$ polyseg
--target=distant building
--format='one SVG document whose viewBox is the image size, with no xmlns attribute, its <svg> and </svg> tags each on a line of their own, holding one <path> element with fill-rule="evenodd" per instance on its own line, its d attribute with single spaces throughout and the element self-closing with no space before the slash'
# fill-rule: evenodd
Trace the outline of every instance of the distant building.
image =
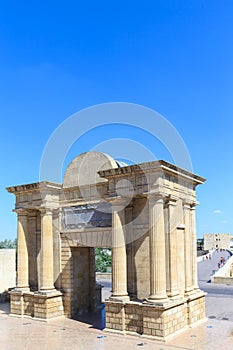
<svg viewBox="0 0 233 350">
<path fill-rule="evenodd" d="M 230 245 L 232 244 L 232 241 L 231 241 L 233 237 L 228 233 L 207 233 L 205 234 L 204 235 L 204 250 L 223 249 L 230 249 Z"/>
</svg>

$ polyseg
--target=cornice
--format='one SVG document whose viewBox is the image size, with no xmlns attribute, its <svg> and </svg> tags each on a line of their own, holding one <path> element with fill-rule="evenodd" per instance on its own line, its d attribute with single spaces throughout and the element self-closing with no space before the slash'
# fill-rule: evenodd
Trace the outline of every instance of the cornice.
<svg viewBox="0 0 233 350">
<path fill-rule="evenodd" d="M 158 160 L 158 161 L 142 163 L 123 167 L 106 170 L 99 171 L 98 173 L 100 176 L 108 179 L 116 176 L 129 175 L 135 173 L 148 173 L 157 171 L 168 172 L 172 174 L 177 177 L 182 176 L 180 177 L 184 178 L 189 181 L 195 182 L 196 184 L 200 184 L 205 183 L 206 179 L 200 176 L 190 172 L 173 164 L 163 160 Z"/>
<path fill-rule="evenodd" d="M 14 186 L 8 187 L 5 189 L 10 193 L 14 193 L 14 194 L 22 192 L 32 192 L 38 190 L 51 189 L 55 189 L 60 190 L 62 186 L 62 185 L 57 183 L 46 181 L 42 181 L 44 182 L 39 182 L 27 184 L 18 185 Z"/>
</svg>

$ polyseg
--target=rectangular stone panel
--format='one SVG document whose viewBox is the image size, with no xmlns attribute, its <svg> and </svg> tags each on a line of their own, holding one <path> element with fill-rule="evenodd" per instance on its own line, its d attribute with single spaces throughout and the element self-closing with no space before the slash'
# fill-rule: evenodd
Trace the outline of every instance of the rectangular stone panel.
<svg viewBox="0 0 233 350">
<path fill-rule="evenodd" d="M 111 205 L 108 203 L 98 203 L 96 204 L 88 204 L 76 206 L 66 207 L 62 207 L 62 226 L 63 230 L 78 229 L 92 227 L 112 227 L 112 222 Z"/>
</svg>

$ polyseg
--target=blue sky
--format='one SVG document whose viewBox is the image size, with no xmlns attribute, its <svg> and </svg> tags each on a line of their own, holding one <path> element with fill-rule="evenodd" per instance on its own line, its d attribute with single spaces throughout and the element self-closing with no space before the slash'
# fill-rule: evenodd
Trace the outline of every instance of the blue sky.
<svg viewBox="0 0 233 350">
<path fill-rule="evenodd" d="M 232 232 L 232 170 L 233 62 L 233 1 L 198 0 L 110 1 L 42 1 L 0 2 L 0 105 L 1 127 L 0 131 L 1 153 L 0 209 L 0 239 L 16 237 L 16 215 L 10 211 L 14 206 L 14 197 L 4 190 L 8 186 L 38 181 L 41 156 L 46 143 L 55 129 L 72 114 L 95 104 L 118 101 L 140 104 L 156 110 L 170 122 L 183 138 L 191 156 L 194 172 L 206 178 L 207 182 L 198 188 L 198 198 L 200 205 L 197 210 L 198 236 L 206 232 Z M 167 151 L 147 134 L 133 128 L 114 125 L 98 128 L 89 132 L 73 145 L 67 156 L 66 164 L 78 153 L 89 150 L 97 143 L 118 137 L 133 139 L 151 150 L 158 159 L 170 160 Z"/>
</svg>

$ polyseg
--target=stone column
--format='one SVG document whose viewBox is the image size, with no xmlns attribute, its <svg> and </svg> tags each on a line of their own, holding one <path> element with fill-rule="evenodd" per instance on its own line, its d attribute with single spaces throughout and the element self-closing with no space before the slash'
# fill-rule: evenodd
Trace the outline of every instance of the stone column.
<svg viewBox="0 0 233 350">
<path fill-rule="evenodd" d="M 168 210 L 167 218 L 168 222 L 167 223 L 167 230 L 168 258 L 167 256 L 168 264 L 168 272 L 169 270 L 168 279 L 169 277 L 168 286 L 169 286 L 168 291 L 168 296 L 171 297 L 175 296 L 179 294 L 178 289 L 178 282 L 177 259 L 177 236 L 176 203 L 176 199 L 172 199 L 170 197 L 167 203 L 167 212 Z"/>
<path fill-rule="evenodd" d="M 52 210 L 45 208 L 40 210 L 41 212 L 41 258 L 40 273 L 41 281 L 40 291 L 45 292 L 54 290 L 53 261 L 53 223 Z"/>
<path fill-rule="evenodd" d="M 126 227 L 125 233 L 127 242 L 126 248 L 127 258 L 127 289 L 130 296 L 130 297 L 135 298 L 136 296 L 135 271 L 134 251 L 134 247 L 133 226 L 132 222 L 133 218 L 133 207 L 132 205 L 125 207 L 125 211 Z"/>
<path fill-rule="evenodd" d="M 116 299 L 124 301 L 129 300 L 127 289 L 127 262 L 126 255 L 125 234 L 124 230 L 125 220 L 125 215 L 123 206 L 119 205 L 115 205 L 115 202 L 112 206 L 112 292 L 111 299 Z"/>
<path fill-rule="evenodd" d="M 29 241 L 29 248 L 28 252 L 29 262 L 29 284 L 31 289 L 34 290 L 38 290 L 37 275 L 37 262 L 36 241 L 36 229 L 37 211 L 33 210 L 28 215 L 28 234 L 30 238 Z"/>
<path fill-rule="evenodd" d="M 17 231 L 17 286 L 16 290 L 28 291 L 29 289 L 29 268 L 28 245 L 28 216 L 26 211 L 22 210 L 16 210 L 18 216 Z"/>
<path fill-rule="evenodd" d="M 61 274 L 62 270 L 61 265 L 61 239 L 60 237 L 62 217 L 62 208 L 59 208 L 53 211 L 53 224 L 54 222 L 53 229 L 53 237 L 54 241 L 53 242 L 54 252 L 56 252 L 56 256 L 54 259 L 54 274 L 55 288 L 60 289 L 61 287 Z"/>
<path fill-rule="evenodd" d="M 185 277 L 185 292 L 186 294 L 193 290 L 192 281 L 192 256 L 191 245 L 192 241 L 190 225 L 190 204 L 185 202 L 184 202 L 183 206 L 184 218 L 184 223 L 185 227 L 184 234 L 184 257 Z"/>
<path fill-rule="evenodd" d="M 191 242 L 192 250 L 191 254 L 192 258 L 192 280 L 193 288 L 195 289 L 199 289 L 198 285 L 197 272 L 197 252 L 196 233 L 196 221 L 195 208 L 196 202 L 190 209 L 190 216 L 191 234 Z"/>
<path fill-rule="evenodd" d="M 149 234 L 150 254 L 150 296 L 148 297 L 148 301 L 153 302 L 161 302 L 167 300 L 166 287 L 166 278 L 165 245 L 165 239 L 164 216 L 164 202 L 163 198 L 159 197 L 149 197 L 149 212 L 150 222 L 149 220 L 150 228 Z"/>
</svg>

